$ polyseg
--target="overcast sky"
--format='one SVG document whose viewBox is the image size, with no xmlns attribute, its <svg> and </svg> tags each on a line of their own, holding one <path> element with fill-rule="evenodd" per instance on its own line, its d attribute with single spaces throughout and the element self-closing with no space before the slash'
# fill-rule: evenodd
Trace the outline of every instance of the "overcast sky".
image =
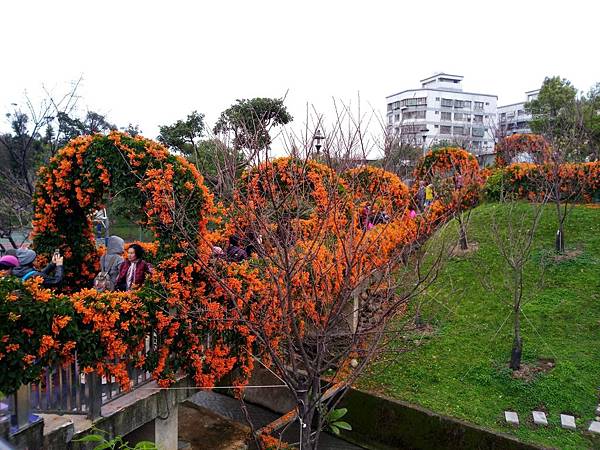
<svg viewBox="0 0 600 450">
<path fill-rule="evenodd" d="M 6 112 L 12 102 L 21 102 L 25 89 L 35 99 L 43 84 L 58 93 L 65 92 L 68 82 L 83 76 L 81 107 L 107 114 L 111 121 L 120 125 L 138 124 L 147 137 L 155 137 L 160 124 L 170 123 L 196 110 L 205 114 L 210 127 L 221 112 L 239 98 L 287 96 L 287 107 L 299 122 L 303 120 L 307 103 L 331 115 L 331 97 L 355 101 L 359 92 L 364 107 L 371 106 L 383 114 L 386 95 L 419 86 L 419 80 L 439 71 L 464 75 L 464 90 L 499 95 L 499 105 L 521 101 L 526 90 L 538 88 L 546 75 L 560 75 L 571 80 L 578 89 L 586 90 L 600 78 L 597 20 L 600 12 L 598 0 L 551 1 L 513 0 L 493 1 L 366 1 L 262 1 L 258 0 L 156 1 L 39 1 L 19 0 L 0 3 L 0 38 L 3 64 L 0 73 L 0 107 Z"/>
</svg>

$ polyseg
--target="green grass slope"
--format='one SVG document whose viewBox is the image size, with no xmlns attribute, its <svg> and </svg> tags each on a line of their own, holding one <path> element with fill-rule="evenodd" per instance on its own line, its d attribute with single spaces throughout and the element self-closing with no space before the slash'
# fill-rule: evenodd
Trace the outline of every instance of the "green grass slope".
<svg viewBox="0 0 600 450">
<path fill-rule="evenodd" d="M 384 355 L 372 365 L 359 382 L 358 386 L 418 404 L 444 414 L 464 419 L 476 424 L 510 433 L 525 441 L 563 449 L 600 448 L 600 440 L 586 432 L 590 420 L 594 419 L 600 383 L 600 208 L 578 206 L 573 209 L 566 225 L 566 245 L 572 257 L 557 262 L 552 253 L 556 221 L 554 208 L 547 206 L 536 235 L 531 261 L 527 267 L 522 322 L 524 364 L 540 368 L 540 360 L 552 360 L 555 366 L 549 370 L 529 374 L 528 379 L 515 379 L 508 367 L 512 338 L 511 293 L 503 281 L 508 273 L 491 236 L 493 216 L 505 221 L 508 209 L 498 204 L 485 204 L 473 210 L 469 233 L 470 240 L 478 243 L 478 250 L 464 256 L 448 259 L 437 280 L 418 301 L 422 302 L 422 315 L 427 327 L 416 329 L 410 325 L 412 314 L 390 327 L 400 331 Z M 560 429 L 559 413 L 573 413 L 577 418 L 578 431 Z M 531 410 L 547 411 L 550 426 L 541 428 L 532 425 Z M 518 411 L 521 422 L 519 429 L 504 425 L 503 410 Z M 532 206 L 524 203 L 518 205 L 516 214 L 526 211 Z M 451 224 L 444 233 L 457 233 Z"/>
</svg>

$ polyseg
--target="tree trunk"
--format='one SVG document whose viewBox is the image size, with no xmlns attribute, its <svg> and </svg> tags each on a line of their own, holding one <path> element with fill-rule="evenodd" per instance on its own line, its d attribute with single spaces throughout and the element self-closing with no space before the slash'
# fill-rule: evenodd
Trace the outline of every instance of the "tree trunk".
<svg viewBox="0 0 600 450">
<path fill-rule="evenodd" d="M 555 251 L 559 254 L 564 254 L 564 222 L 567 211 L 565 206 L 564 215 L 561 209 L 560 189 L 557 186 L 555 193 L 555 204 L 557 212 L 558 228 L 555 239 Z"/>
<path fill-rule="evenodd" d="M 522 341 L 520 336 L 515 335 L 512 348 L 510 362 L 510 369 L 515 370 L 519 370 L 521 365 L 522 347 Z"/>
<path fill-rule="evenodd" d="M 555 249 L 558 254 L 563 254 L 564 252 L 564 231 L 563 222 L 559 223 L 559 228 L 557 231 L 555 241 Z"/>
<path fill-rule="evenodd" d="M 522 296 L 522 273 L 518 273 L 515 280 L 514 305 L 514 336 L 509 367 L 513 370 L 519 370 L 521 365 L 522 347 L 522 340 L 520 334 L 520 304 Z"/>
<path fill-rule="evenodd" d="M 468 247 L 467 232 L 464 225 L 462 221 L 459 221 L 459 244 L 461 249 L 464 250 L 468 250 Z"/>
<path fill-rule="evenodd" d="M 424 324 L 424 322 L 420 312 L 420 303 L 417 307 L 415 314 L 414 322 L 416 327 L 419 328 L 423 326 Z"/>
<path fill-rule="evenodd" d="M 520 306 L 521 305 L 517 304 L 515 309 L 514 330 L 514 337 L 512 350 L 511 352 L 510 365 L 509 367 L 513 370 L 519 370 L 521 365 L 522 347 L 522 340 L 520 334 Z"/>
<path fill-rule="evenodd" d="M 313 428 L 314 409 L 307 411 L 303 411 L 300 416 L 301 420 L 300 424 L 301 428 L 300 432 L 301 446 L 302 449 L 311 450 L 317 450 L 314 446 Z"/>
</svg>

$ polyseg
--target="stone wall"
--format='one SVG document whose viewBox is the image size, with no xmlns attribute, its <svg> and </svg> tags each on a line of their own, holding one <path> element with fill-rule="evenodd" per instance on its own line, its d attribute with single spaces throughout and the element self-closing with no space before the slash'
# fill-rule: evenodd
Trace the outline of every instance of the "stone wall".
<svg viewBox="0 0 600 450">
<path fill-rule="evenodd" d="M 418 406 L 395 400 L 388 399 L 371 393 L 350 389 L 339 406 L 349 408 L 345 419 L 353 426 L 353 432 L 344 432 L 343 438 L 370 449 L 441 450 L 487 449 L 504 450 L 539 450 L 543 447 L 523 443 L 508 434 L 499 433 L 452 418 L 438 414 Z"/>
</svg>

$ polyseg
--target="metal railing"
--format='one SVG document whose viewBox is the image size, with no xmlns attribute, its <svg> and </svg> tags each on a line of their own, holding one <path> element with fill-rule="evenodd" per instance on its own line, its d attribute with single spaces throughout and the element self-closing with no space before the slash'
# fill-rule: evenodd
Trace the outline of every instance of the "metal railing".
<svg viewBox="0 0 600 450">
<path fill-rule="evenodd" d="M 127 364 L 127 370 L 130 380 L 129 389 L 123 389 L 114 377 L 101 377 L 94 373 L 85 373 L 80 369 L 76 355 L 75 360 L 70 364 L 48 368 L 42 378 L 38 382 L 24 385 L 14 394 L 0 401 L 0 418 L 3 414 L 10 417 L 10 430 L 12 434 L 39 420 L 36 414 L 40 413 L 51 414 L 82 414 L 93 420 L 101 416 L 101 407 L 151 380 L 150 373 L 136 367 L 132 364 Z M 151 345 L 156 345 L 148 335 L 146 339 L 145 354 L 149 351 Z"/>
</svg>

